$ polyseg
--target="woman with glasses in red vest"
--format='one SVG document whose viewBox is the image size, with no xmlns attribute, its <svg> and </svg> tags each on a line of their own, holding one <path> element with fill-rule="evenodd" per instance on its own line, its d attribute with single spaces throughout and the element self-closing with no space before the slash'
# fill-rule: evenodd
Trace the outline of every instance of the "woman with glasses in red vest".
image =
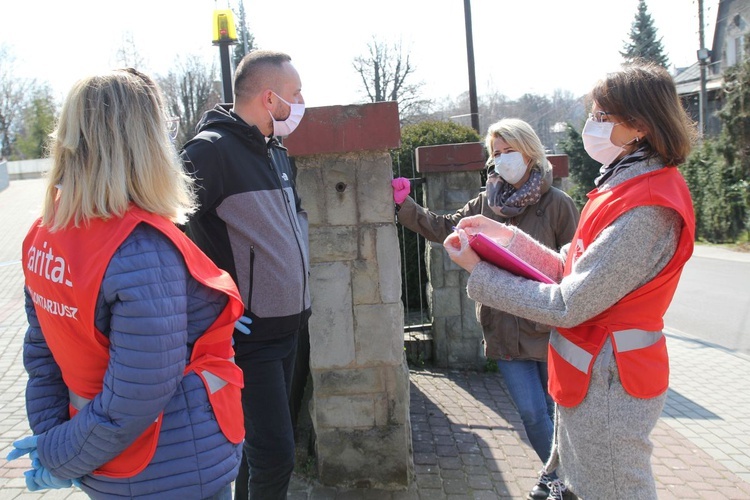
<svg viewBox="0 0 750 500">
<path fill-rule="evenodd" d="M 481 216 L 462 219 L 443 245 L 455 262 L 471 273 L 467 287 L 469 297 L 483 304 L 554 327 L 549 341 L 549 391 L 557 406 L 553 452 L 545 468 L 557 471 L 570 491 L 581 498 L 622 498 L 657 499 L 650 461 L 652 448 L 649 436 L 662 411 L 668 386 L 669 365 L 662 321 L 676 288 L 683 266 L 692 254 L 695 224 L 690 192 L 677 168 L 689 154 L 696 131 L 680 103 L 673 80 L 663 67 L 647 63 L 635 63 L 598 81 L 590 93 L 592 108 L 581 137 L 588 154 L 602 164 L 595 188 L 589 195 L 572 242 L 558 253 L 537 243 L 522 231 Z M 521 278 L 481 261 L 468 244 L 468 236 L 481 231 L 556 280 L 556 284 L 545 284 Z M 549 498 L 564 498 L 561 491 L 551 491 Z"/>
</svg>

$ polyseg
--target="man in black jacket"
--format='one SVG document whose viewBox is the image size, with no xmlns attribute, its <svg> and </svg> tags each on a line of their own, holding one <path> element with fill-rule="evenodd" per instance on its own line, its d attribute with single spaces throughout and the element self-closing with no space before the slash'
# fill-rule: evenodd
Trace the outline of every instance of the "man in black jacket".
<svg viewBox="0 0 750 500">
<path fill-rule="evenodd" d="M 289 396 L 299 332 L 304 329 L 310 314 L 308 228 L 307 213 L 301 208 L 287 151 L 275 138 L 292 133 L 305 111 L 300 78 L 287 54 L 268 51 L 254 51 L 244 57 L 236 69 L 234 81 L 235 105 L 218 105 L 204 114 L 198 126 L 198 134 L 185 145 L 182 156 L 185 167 L 196 179 L 200 207 L 187 224 L 187 233 L 203 251 L 235 279 L 245 306 L 245 316 L 234 332 L 236 361 L 244 373 L 243 403 L 246 435 L 243 466 L 235 484 L 235 499 L 285 499 L 294 463 L 294 435 L 289 406 Z"/>
</svg>

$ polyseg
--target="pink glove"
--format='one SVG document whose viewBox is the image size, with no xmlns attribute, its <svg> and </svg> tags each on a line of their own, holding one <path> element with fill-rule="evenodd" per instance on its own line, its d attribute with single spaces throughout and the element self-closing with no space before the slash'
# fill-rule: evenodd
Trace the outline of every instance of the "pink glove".
<svg viewBox="0 0 750 500">
<path fill-rule="evenodd" d="M 392 182 L 394 202 L 398 205 L 402 204 L 403 202 L 410 192 L 411 185 L 408 179 L 403 177 L 399 177 L 392 180 Z"/>
</svg>

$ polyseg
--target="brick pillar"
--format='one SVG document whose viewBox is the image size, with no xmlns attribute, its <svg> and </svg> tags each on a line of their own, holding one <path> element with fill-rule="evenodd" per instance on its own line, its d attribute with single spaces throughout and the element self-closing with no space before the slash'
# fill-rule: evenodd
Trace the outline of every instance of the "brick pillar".
<svg viewBox="0 0 750 500">
<path fill-rule="evenodd" d="M 312 316 L 310 322 L 310 366 L 313 383 L 311 416 L 315 432 L 318 473 L 323 485 L 391 489 L 406 488 L 413 475 L 409 406 L 409 381 L 403 341 L 403 308 L 401 300 L 400 253 L 395 224 L 391 185 L 392 171 L 389 150 L 400 147 L 400 129 L 396 102 L 309 108 L 297 131 L 284 141 L 298 169 L 297 186 L 310 221 Z"/>
</svg>

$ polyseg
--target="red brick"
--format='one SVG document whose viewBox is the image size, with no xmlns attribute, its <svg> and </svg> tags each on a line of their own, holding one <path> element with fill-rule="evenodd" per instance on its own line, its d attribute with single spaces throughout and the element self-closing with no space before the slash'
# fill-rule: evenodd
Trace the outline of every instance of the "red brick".
<svg viewBox="0 0 750 500">
<path fill-rule="evenodd" d="M 307 109 L 303 118 L 295 132 L 283 140 L 284 146 L 288 148 L 290 155 L 295 157 L 322 154 L 331 154 L 361 151 L 374 151 L 400 148 L 400 127 L 397 103 L 392 101 L 358 105 L 315 107 Z"/>
<path fill-rule="evenodd" d="M 482 170 L 486 164 L 484 144 L 480 142 L 429 146 L 424 146 L 416 148 L 417 171 L 421 173 L 452 172 L 462 172 Z M 567 154 L 551 154 L 546 156 L 553 167 L 553 177 L 558 178 L 569 177 L 569 159 Z"/>
</svg>

